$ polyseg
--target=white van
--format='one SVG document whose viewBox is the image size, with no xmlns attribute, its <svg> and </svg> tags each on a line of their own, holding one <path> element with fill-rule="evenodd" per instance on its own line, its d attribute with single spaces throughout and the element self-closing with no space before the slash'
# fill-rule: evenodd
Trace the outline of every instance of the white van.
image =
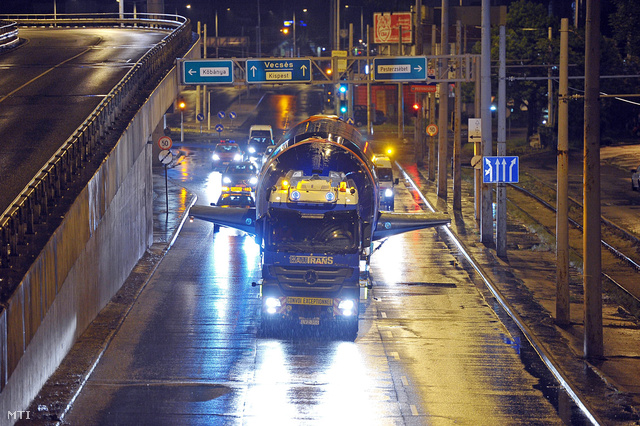
<svg viewBox="0 0 640 426">
<path fill-rule="evenodd" d="M 274 145 L 272 126 L 268 125 L 254 125 L 250 126 L 248 142 L 245 151 L 246 160 L 254 160 L 262 157 L 267 147 Z"/>
<path fill-rule="evenodd" d="M 390 160 L 387 156 L 377 155 L 374 158 L 375 171 L 378 178 L 380 195 L 380 205 L 388 210 L 394 211 L 394 185 L 398 183 L 400 179 L 394 178 L 392 165 Z"/>
</svg>

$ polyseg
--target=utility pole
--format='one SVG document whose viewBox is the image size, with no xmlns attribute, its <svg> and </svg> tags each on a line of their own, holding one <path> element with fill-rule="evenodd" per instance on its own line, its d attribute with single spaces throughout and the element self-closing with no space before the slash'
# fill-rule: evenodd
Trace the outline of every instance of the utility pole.
<svg viewBox="0 0 640 426">
<path fill-rule="evenodd" d="M 439 198 L 447 200 L 447 189 L 448 137 L 447 119 L 448 117 L 448 81 L 446 80 L 438 84 L 439 98 L 438 123 L 438 171 L 437 194 Z M 442 56 L 450 54 L 448 46 L 448 24 L 449 0 L 442 0 L 441 33 Z M 448 70 L 444 67 L 443 60 L 439 60 L 439 78 L 443 78 L 445 71 L 448 75 Z"/>
<path fill-rule="evenodd" d="M 505 26 L 501 25 L 499 29 L 500 30 L 499 49 L 499 69 L 498 92 L 498 123 L 497 146 L 497 156 L 506 156 L 506 68 L 505 64 L 506 58 L 506 41 Z M 507 226 L 506 195 L 506 184 L 503 182 L 497 183 L 496 194 L 497 213 L 496 216 L 496 253 L 499 257 L 506 257 Z"/>
<path fill-rule="evenodd" d="M 481 61 L 481 112 L 482 154 L 484 158 L 492 155 L 492 127 L 490 106 L 491 100 L 491 68 L 490 57 L 491 51 L 490 40 L 491 36 L 490 31 L 490 0 L 482 0 Z M 488 184 L 482 183 L 481 212 L 480 222 L 481 242 L 485 244 L 493 242 L 493 223 L 492 194 Z"/>
<path fill-rule="evenodd" d="M 600 359 L 603 355 L 601 256 L 601 238 L 600 223 L 601 219 L 600 200 L 600 107 L 599 103 L 600 53 L 600 0 L 586 0 L 585 56 L 585 92 L 584 115 L 584 168 L 583 189 L 584 211 L 583 263 L 584 307 L 584 356 L 589 359 Z"/>
<path fill-rule="evenodd" d="M 431 182 L 435 180 L 435 172 L 437 165 L 436 144 L 436 140 L 434 136 L 429 136 L 428 165 L 428 178 Z M 430 104 L 429 109 L 429 124 L 435 124 L 435 120 L 436 100 L 435 93 L 429 93 L 429 100 Z M 431 49 L 431 55 L 438 55 L 436 40 L 436 24 L 432 24 Z M 434 64 L 434 68 L 438 67 Z"/>
<path fill-rule="evenodd" d="M 556 274 L 556 325 L 565 326 L 570 325 L 569 258 L 568 205 L 568 91 L 568 19 L 564 17 L 561 21 L 560 38 L 560 55 L 558 105 L 558 132 L 557 165 L 557 205 L 556 228 L 556 257 L 557 261 Z"/>
<path fill-rule="evenodd" d="M 453 161 L 453 209 L 459 211 L 462 209 L 461 202 L 461 196 L 462 192 L 461 188 L 462 182 L 460 158 L 461 146 L 461 113 L 462 101 L 461 84 L 460 80 L 462 77 L 462 64 L 459 58 L 456 67 L 456 79 L 458 80 L 455 85 L 454 132 Z M 462 51 L 461 47 L 462 37 L 462 24 L 459 19 L 456 24 L 456 54 L 460 57 Z"/>
<path fill-rule="evenodd" d="M 423 164 L 424 154 L 424 142 L 425 128 L 424 121 L 425 107 L 424 102 L 425 98 L 422 93 L 415 92 L 414 96 L 416 101 L 420 107 L 416 113 L 416 118 L 414 126 L 415 162 L 419 165 Z M 423 53 L 423 37 L 421 12 L 422 8 L 422 0 L 416 0 L 415 7 L 415 55 L 420 57 Z"/>
</svg>

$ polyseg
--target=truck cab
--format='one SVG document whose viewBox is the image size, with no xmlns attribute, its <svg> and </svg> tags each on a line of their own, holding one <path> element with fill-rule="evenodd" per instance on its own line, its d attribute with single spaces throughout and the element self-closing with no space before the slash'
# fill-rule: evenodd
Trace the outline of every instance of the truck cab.
<svg viewBox="0 0 640 426">
<path fill-rule="evenodd" d="M 358 216 L 358 194 L 354 183 L 341 172 L 330 172 L 328 176 L 311 175 L 307 176 L 300 170 L 296 170 L 279 179 L 270 194 L 268 211 L 263 224 L 264 243 L 262 292 L 263 296 L 263 318 L 266 325 L 284 320 L 301 325 L 318 325 L 333 322 L 354 338 L 357 328 L 360 288 L 359 271 L 361 222 Z"/>
<path fill-rule="evenodd" d="M 398 184 L 399 179 L 394 177 L 392 165 L 390 159 L 386 156 L 380 155 L 376 155 L 373 160 L 376 173 L 378 178 L 380 190 L 380 204 L 381 208 L 392 211 L 394 210 L 394 185 Z"/>
</svg>

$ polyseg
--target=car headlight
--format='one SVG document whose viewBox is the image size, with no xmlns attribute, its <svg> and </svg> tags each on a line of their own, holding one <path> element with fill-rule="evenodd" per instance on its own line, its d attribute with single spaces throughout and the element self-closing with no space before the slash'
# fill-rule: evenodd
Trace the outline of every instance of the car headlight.
<svg viewBox="0 0 640 426">
<path fill-rule="evenodd" d="M 256 149 L 253 147 L 249 147 L 248 151 L 252 154 L 256 152 Z"/>
<path fill-rule="evenodd" d="M 234 161 L 242 161 L 243 157 L 242 154 L 236 154 L 234 157 Z"/>
<path fill-rule="evenodd" d="M 231 179 L 229 177 L 225 176 L 224 178 L 223 176 L 222 182 L 226 184 L 230 184 L 231 183 Z"/>
<path fill-rule="evenodd" d="M 252 185 L 256 185 L 258 181 L 258 178 L 255 176 L 254 176 L 250 178 L 249 183 Z"/>
<path fill-rule="evenodd" d="M 212 156 L 212 160 L 217 161 L 219 161 L 220 160 L 220 156 L 219 158 L 218 154 L 213 154 Z"/>
<path fill-rule="evenodd" d="M 389 198 L 393 196 L 393 190 L 389 188 L 385 189 L 384 193 L 385 197 Z"/>
</svg>

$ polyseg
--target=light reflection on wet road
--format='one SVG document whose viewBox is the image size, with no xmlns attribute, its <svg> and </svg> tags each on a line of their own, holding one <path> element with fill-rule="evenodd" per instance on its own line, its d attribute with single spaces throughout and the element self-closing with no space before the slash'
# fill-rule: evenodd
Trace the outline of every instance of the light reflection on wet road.
<svg viewBox="0 0 640 426">
<path fill-rule="evenodd" d="M 259 250 L 252 238 L 227 229 L 213 235 L 211 223 L 197 222 L 186 224 L 102 358 L 64 421 L 69 424 L 193 424 L 410 424 L 562 424 L 553 407 L 536 387 L 538 381 L 525 371 L 513 339 L 434 229 L 410 233 L 389 239 L 371 259 L 375 285 L 364 304 L 357 341 L 353 342 L 336 341 L 326 336 L 296 336 L 292 339 L 267 339 L 259 336 L 257 328 L 260 316 L 259 288 L 250 285 L 259 278 Z M 183 166 L 169 173 L 205 199 L 206 186 L 215 182 L 205 154 L 194 153 Z M 405 191 L 395 199 L 399 209 L 413 209 L 413 198 Z"/>
</svg>

